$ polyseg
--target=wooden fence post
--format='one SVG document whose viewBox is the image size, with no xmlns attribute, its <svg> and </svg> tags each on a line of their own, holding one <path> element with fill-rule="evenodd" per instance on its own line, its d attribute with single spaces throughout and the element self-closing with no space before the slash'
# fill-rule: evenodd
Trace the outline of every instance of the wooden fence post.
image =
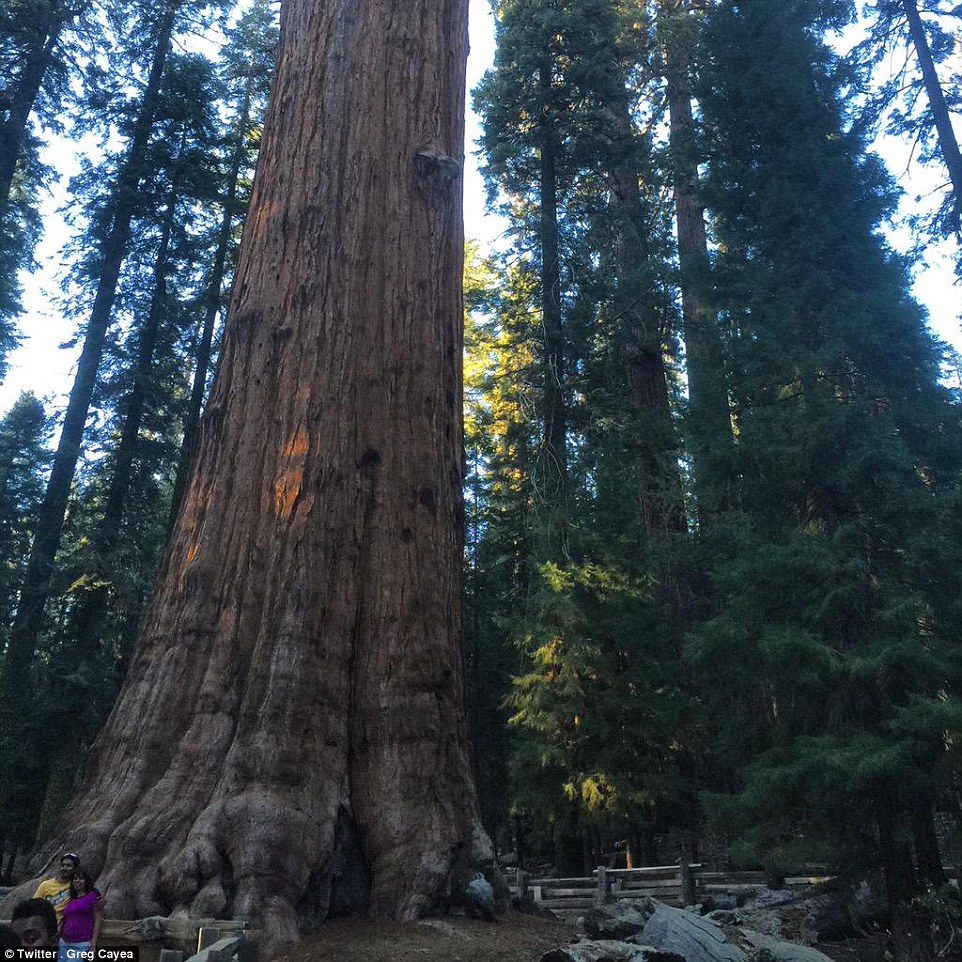
<svg viewBox="0 0 962 962">
<path fill-rule="evenodd" d="M 198 929 L 196 951 L 198 953 L 212 945 L 221 937 L 218 929 L 210 925 L 206 925 L 202 924 Z"/>
<path fill-rule="evenodd" d="M 518 893 L 518 898 L 523 901 L 527 900 L 528 896 L 526 873 L 520 866 L 516 871 L 516 881 Z"/>
<path fill-rule="evenodd" d="M 597 886 L 595 898 L 595 905 L 602 908 L 608 900 L 609 892 L 609 881 L 607 875 L 607 867 L 603 865 L 599 865 L 596 870 L 597 878 Z"/>
<path fill-rule="evenodd" d="M 680 860 L 679 868 L 683 907 L 695 904 L 695 889 L 694 880 L 690 864 L 687 858 L 683 857 Z"/>
</svg>

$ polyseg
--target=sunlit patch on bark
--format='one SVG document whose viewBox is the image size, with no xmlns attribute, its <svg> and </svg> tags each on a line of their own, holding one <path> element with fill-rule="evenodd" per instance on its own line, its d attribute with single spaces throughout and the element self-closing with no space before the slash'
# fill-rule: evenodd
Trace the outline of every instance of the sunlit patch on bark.
<svg viewBox="0 0 962 962">
<path fill-rule="evenodd" d="M 289 516 L 293 508 L 300 490 L 303 477 L 303 468 L 299 466 L 284 472 L 275 484 L 274 499 L 274 510 L 278 517 L 285 518 Z"/>
<path fill-rule="evenodd" d="M 302 427 L 294 431 L 284 446 L 284 456 L 287 466 L 276 481 L 274 487 L 274 511 L 279 518 L 287 518 L 291 513 L 296 503 L 303 482 L 304 462 L 309 449 L 309 441 L 307 433 Z"/>
</svg>

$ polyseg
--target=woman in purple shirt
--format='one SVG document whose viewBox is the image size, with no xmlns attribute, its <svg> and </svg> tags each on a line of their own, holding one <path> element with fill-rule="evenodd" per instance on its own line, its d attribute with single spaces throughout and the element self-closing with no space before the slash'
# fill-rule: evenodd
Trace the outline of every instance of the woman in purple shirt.
<svg viewBox="0 0 962 962">
<path fill-rule="evenodd" d="M 64 904 L 58 952 L 57 962 L 86 962 L 92 960 L 103 917 L 100 892 L 94 887 L 90 874 L 81 866 L 76 869 L 70 888 L 70 900 Z"/>
</svg>

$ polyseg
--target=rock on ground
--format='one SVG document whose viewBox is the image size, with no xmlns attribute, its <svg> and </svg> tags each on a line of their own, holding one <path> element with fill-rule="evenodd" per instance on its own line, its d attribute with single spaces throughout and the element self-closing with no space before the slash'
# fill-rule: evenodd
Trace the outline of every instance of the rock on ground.
<svg viewBox="0 0 962 962">
<path fill-rule="evenodd" d="M 655 902 L 654 909 L 640 934 L 634 937 L 637 941 L 680 955 L 688 962 L 748 962 L 748 956 L 736 945 L 730 941 L 721 927 L 706 919 L 688 912 Z"/>
<path fill-rule="evenodd" d="M 847 887 L 829 891 L 812 887 L 802 889 L 762 890 L 735 910 L 737 923 L 769 935 L 807 943 L 845 938 L 884 918 L 885 907 L 883 898 L 864 882 L 854 888 Z"/>
<path fill-rule="evenodd" d="M 764 934 L 747 929 L 741 929 L 741 934 L 750 945 L 756 950 L 761 950 L 753 953 L 759 962 L 764 952 L 773 962 L 833 962 L 829 957 L 809 946 L 778 940 Z"/>
<path fill-rule="evenodd" d="M 644 899 L 630 904 L 618 903 L 588 912 L 579 922 L 582 941 L 544 955 L 541 962 L 632 962 L 639 959 L 679 958 L 687 962 L 831 962 L 830 958 L 814 949 L 746 928 L 735 928 L 732 924 L 740 914 L 732 911 L 717 911 L 706 917 L 665 905 L 652 899 Z M 647 952 L 659 952 L 662 956 L 637 954 L 637 948 Z"/>
<path fill-rule="evenodd" d="M 646 925 L 656 905 L 653 900 L 643 900 L 637 903 L 622 901 L 614 903 L 602 909 L 590 909 L 578 922 L 578 930 L 591 938 L 624 940 L 640 933 Z"/>
</svg>

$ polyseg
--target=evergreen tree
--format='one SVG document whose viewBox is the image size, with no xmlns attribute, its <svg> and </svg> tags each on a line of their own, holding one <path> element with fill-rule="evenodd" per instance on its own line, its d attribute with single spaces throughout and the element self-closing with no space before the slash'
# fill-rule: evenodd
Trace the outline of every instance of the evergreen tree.
<svg viewBox="0 0 962 962">
<path fill-rule="evenodd" d="M 0 647 L 4 646 L 12 617 L 20 578 L 43 489 L 43 471 L 49 459 L 45 446 L 49 430 L 49 421 L 42 404 L 32 393 L 24 392 L 0 422 L 0 547 L 0 642 Z"/>
<path fill-rule="evenodd" d="M 697 516 L 700 524 L 709 524 L 715 514 L 733 508 L 734 484 L 727 475 L 732 439 L 722 339 L 709 288 L 709 254 L 698 167 L 699 159 L 691 96 L 692 62 L 704 5 L 686 0 L 659 0 L 655 12 L 668 110 L 670 156 L 680 272 L 679 279 L 687 381 L 688 405 L 685 426 L 693 474 Z"/>
<path fill-rule="evenodd" d="M 907 292 L 906 266 L 884 247 L 875 229 L 894 201 L 889 182 L 846 121 L 840 103 L 841 67 L 820 39 L 822 30 L 845 21 L 848 4 L 790 0 L 774 9 L 763 0 L 721 4 L 709 17 L 698 94 L 704 113 L 710 165 L 706 193 L 718 244 L 716 290 L 730 345 L 731 393 L 737 429 L 733 474 L 740 479 L 741 520 L 710 542 L 716 558 L 711 574 L 724 607 L 694 633 L 691 648 L 723 770 L 717 784 L 731 792 L 715 800 L 715 812 L 740 840 L 741 852 L 776 863 L 801 856 L 828 856 L 838 865 L 882 868 L 893 903 L 913 894 L 917 869 L 937 882 L 923 821 L 909 815 L 931 810 L 945 753 L 943 732 L 959 723 L 957 638 L 934 612 L 917 571 L 928 563 L 958 471 L 958 412 L 939 385 L 939 350 Z M 915 830 L 915 863 L 907 842 Z"/>
<path fill-rule="evenodd" d="M 465 266 L 465 409 L 464 426 L 466 461 L 465 491 L 465 627 L 466 692 L 473 758 L 482 822 L 497 847 L 508 837 L 512 805 L 508 769 L 511 734 L 507 725 L 508 713 L 502 703 L 519 664 L 510 634 L 510 612 L 523 602 L 528 538 L 526 527 L 530 454 L 537 442 L 527 417 L 530 401 L 528 384 L 534 363 L 524 314 L 530 305 L 522 292 L 538 284 L 527 270 L 480 258 L 476 244 L 468 243 Z"/>
<path fill-rule="evenodd" d="M 173 526 L 181 501 L 197 430 L 213 364 L 215 322 L 224 304 L 224 282 L 233 267 L 238 239 L 235 226 L 244 216 L 249 198 L 249 189 L 260 144 L 260 122 L 265 108 L 273 71 L 277 34 L 276 18 L 268 0 L 256 0 L 229 33 L 219 61 L 223 105 L 229 117 L 229 129 L 223 139 L 221 166 L 222 181 L 217 195 L 222 214 L 213 238 L 214 248 L 202 295 L 198 302 L 199 327 L 193 352 L 193 373 L 189 398 L 183 419 L 184 427 L 172 497 L 169 525 Z"/>
<path fill-rule="evenodd" d="M 921 6 L 916 0 L 875 0 L 867 9 L 869 35 L 856 52 L 862 63 L 873 67 L 893 55 L 901 65 L 895 75 L 884 81 L 871 106 L 874 116 L 888 115 L 890 131 L 910 138 L 919 148 L 919 158 L 924 163 L 934 163 L 944 168 L 947 178 L 944 201 L 934 220 L 937 232 L 946 235 L 953 232 L 962 241 L 962 155 L 954 123 L 962 111 L 959 77 L 951 74 L 953 53 L 958 43 L 951 18 L 958 17 L 958 8 L 941 0 Z"/>
<path fill-rule="evenodd" d="M 157 10 L 151 10 L 142 25 L 149 59 L 145 81 L 130 115 L 129 138 L 126 153 L 112 184 L 111 200 L 95 230 L 91 269 L 97 281 L 76 374 L 21 589 L 17 614 L 0 674 L 0 738 L 10 739 L 19 696 L 25 689 L 27 674 L 38 642 L 56 554 L 61 540 L 64 516 L 96 382 L 124 258 L 128 252 L 134 215 L 139 201 L 146 154 L 155 118 L 164 69 L 178 19 L 186 7 L 180 0 L 169 0 Z"/>
<path fill-rule="evenodd" d="M 0 744 L 5 762 L 3 792 L 20 791 L 18 769 L 9 759 L 28 759 L 25 739 L 17 737 L 18 725 L 30 714 L 23 709 L 30 701 L 40 663 L 34 657 L 42 641 L 46 607 L 55 574 L 55 559 L 62 539 L 64 519 L 91 404 L 95 398 L 111 319 L 140 295 L 138 291 L 126 292 L 122 283 L 124 260 L 137 250 L 137 219 L 157 201 L 153 181 L 157 148 L 168 149 L 156 128 L 167 62 L 176 30 L 184 26 L 184 17 L 200 7 L 171 0 L 132 25 L 133 32 L 127 38 L 129 74 L 142 80 L 142 86 L 120 90 L 121 100 L 113 105 L 119 131 L 130 135 L 112 173 L 105 178 L 86 227 L 88 240 L 79 267 L 89 298 L 81 303 L 90 311 L 83 333 L 83 347 L 23 578 L 15 618 L 0 673 Z M 10 801 L 8 808 L 13 811 L 19 803 Z"/>
<path fill-rule="evenodd" d="M 467 35 L 466 3 L 415 3 L 404 17 L 389 23 L 379 3 L 336 2 L 285 6 L 282 46 L 218 375 L 181 510 L 125 685 L 80 789 L 85 814 L 70 813 L 72 832 L 117 914 L 183 911 L 204 914 L 259 913 L 268 952 L 296 938 L 299 917 L 318 922 L 344 906 L 404 919 L 422 914 L 448 893 L 468 860 L 484 854 L 467 754 L 460 638 L 461 276 L 463 249 L 458 184 L 463 137 L 463 82 Z"/>
<path fill-rule="evenodd" d="M 89 3 L 84 0 L 74 4 L 66 0 L 12 0 L 0 10 L 0 218 L 6 213 L 17 166 L 31 146 L 30 118 L 39 106 L 43 121 L 57 125 L 57 113 L 65 92 L 68 71 L 65 60 L 65 31 L 80 17 L 87 27 Z"/>
<path fill-rule="evenodd" d="M 103 430 L 105 451 L 92 486 L 96 500 L 84 514 L 84 544 L 66 573 L 69 589 L 62 605 L 63 626 L 54 641 L 54 685 L 60 696 L 43 715 L 43 754 L 53 771 L 42 819 L 49 821 L 58 815 L 56 799 L 65 800 L 84 745 L 103 722 L 118 680 L 114 663 L 125 655 L 144 600 L 143 591 L 130 591 L 133 582 L 148 583 L 159 559 L 160 540 L 141 529 L 143 521 L 164 516 L 177 446 L 178 411 L 184 386 L 181 374 L 190 318 L 191 283 L 197 281 L 192 264 L 202 257 L 204 234 L 198 234 L 196 208 L 216 194 L 216 179 L 210 167 L 215 130 L 212 108 L 215 98 L 212 64 L 197 55 L 178 55 L 169 60 L 158 99 L 153 136 L 145 154 L 142 194 L 152 199 L 139 211 L 119 292 L 118 306 L 131 314 L 123 343 L 107 346 L 99 403 L 109 411 Z M 158 478 L 149 494 L 139 486 L 148 478 Z M 91 699 L 91 687 L 98 688 L 97 699 Z"/>
<path fill-rule="evenodd" d="M 75 89 L 83 85 L 82 71 L 79 65 L 107 46 L 100 18 L 89 0 L 11 0 L 0 7 L 0 378 L 5 372 L 4 358 L 17 342 L 16 319 L 21 310 L 19 273 L 32 267 L 32 253 L 40 231 L 36 195 L 51 173 L 39 160 L 41 141 L 36 131 L 43 129 L 63 132 L 65 115 L 74 114 L 77 104 Z"/>
<path fill-rule="evenodd" d="M 660 738 L 636 737 L 636 753 L 605 750 L 604 737 L 619 729 L 627 705 L 639 705 L 678 668 L 679 644 L 669 544 L 685 526 L 665 354 L 672 346 L 675 315 L 667 285 L 668 227 L 663 192 L 648 140 L 636 132 L 632 72 L 647 53 L 648 35 L 630 27 L 614 4 L 603 2 L 526 2 L 501 5 L 496 63 L 476 93 L 484 120 L 484 145 L 491 193 L 501 191 L 514 224 L 516 255 L 526 259 L 498 306 L 500 326 L 544 366 L 514 381 L 539 409 L 538 429 L 523 449 L 530 462 L 513 465 L 510 447 L 491 456 L 492 496 L 502 472 L 512 480 L 521 515 L 523 588 L 505 608 L 500 623 L 519 643 L 523 663 L 510 700 L 517 732 L 514 770 L 518 805 L 540 815 L 562 871 L 578 872 L 599 848 L 598 827 L 622 826 L 632 798 L 665 799 L 647 746 Z M 651 822 L 651 807 L 637 806 L 638 820 Z M 493 519 L 485 534 L 494 544 L 499 528 Z M 538 287 L 522 283 L 537 271 Z M 662 652 L 657 669 L 648 656 Z M 645 710 L 633 712 L 644 728 Z"/>
<path fill-rule="evenodd" d="M 40 223 L 37 206 L 36 185 L 41 178 L 39 170 L 40 164 L 32 143 L 24 153 L 20 170 L 11 187 L 11 192 L 4 210 L 0 211 L 0 381 L 7 374 L 7 357 L 21 341 L 16 319 L 22 311 L 20 272 L 30 270 L 33 265 L 33 253 L 40 231 Z"/>
</svg>

